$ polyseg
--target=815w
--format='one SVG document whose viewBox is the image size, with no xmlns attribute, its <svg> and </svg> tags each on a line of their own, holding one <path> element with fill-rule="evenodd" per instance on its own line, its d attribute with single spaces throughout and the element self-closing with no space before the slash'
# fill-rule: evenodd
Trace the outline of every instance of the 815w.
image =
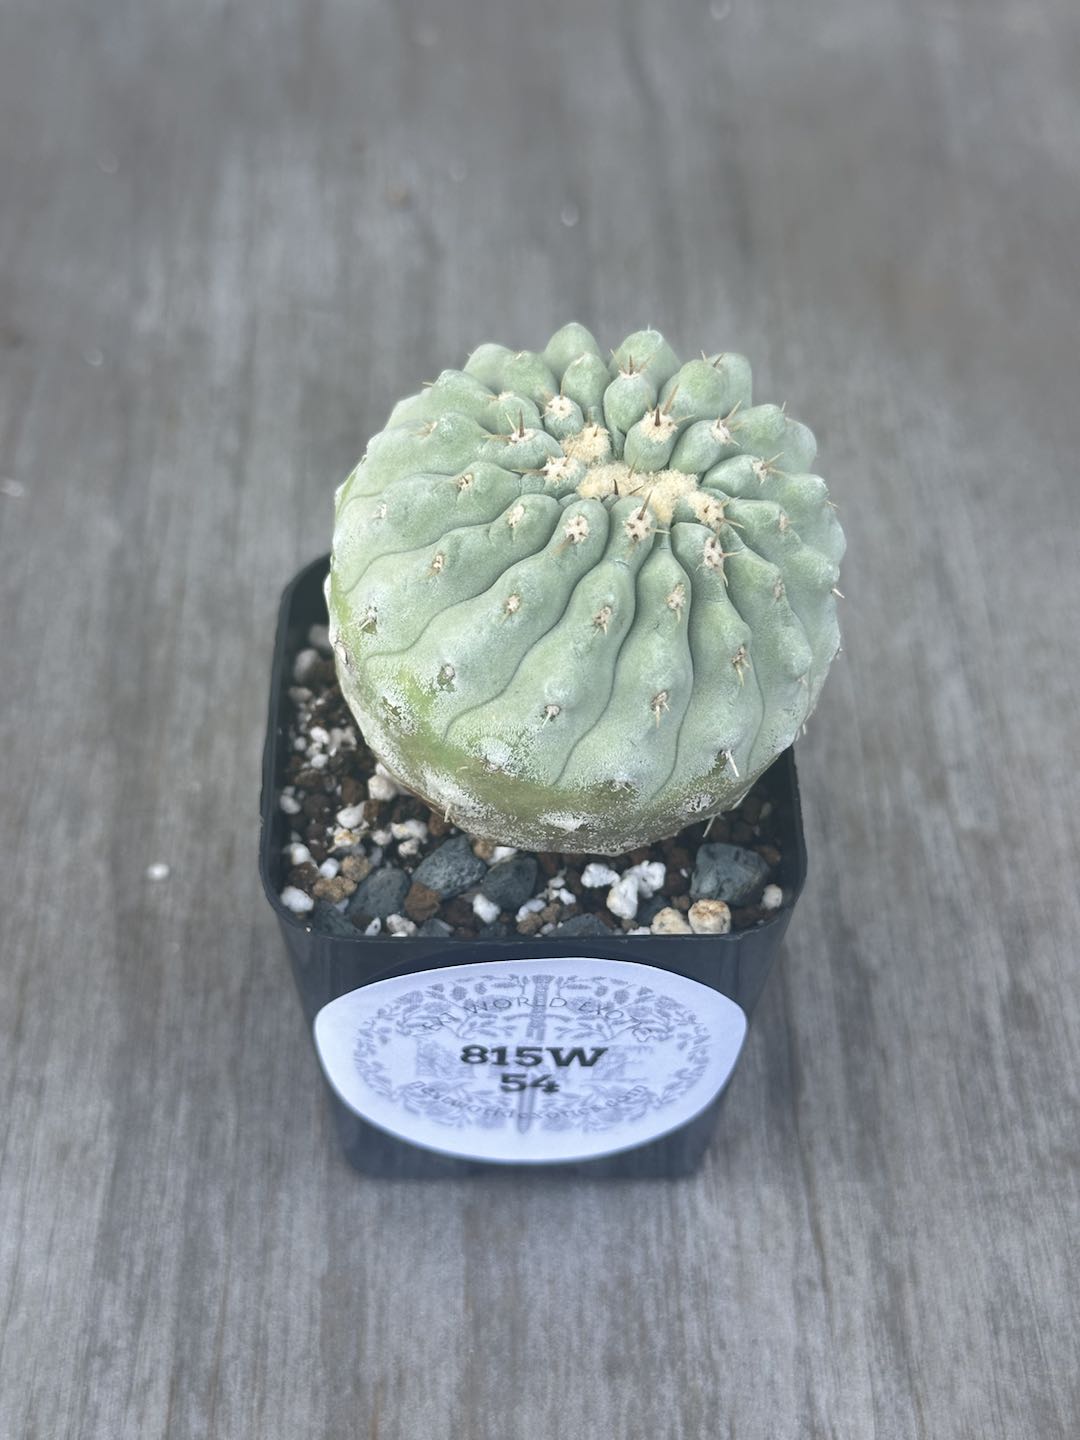
<svg viewBox="0 0 1080 1440">
<path fill-rule="evenodd" d="M 565 1050 L 560 1047 L 516 1046 L 510 1059 L 510 1046 L 489 1047 L 476 1044 L 465 1046 L 461 1052 L 460 1061 L 469 1064 L 488 1064 L 498 1067 L 519 1066 L 534 1067 L 542 1064 L 546 1053 L 555 1067 L 566 1068 L 576 1063 L 586 1068 L 593 1067 L 605 1052 L 606 1047 L 593 1048 L 588 1054 L 581 1046 Z M 507 1071 L 500 1076 L 500 1088 L 504 1091 L 518 1092 L 533 1088 L 544 1094 L 552 1094 L 560 1089 L 558 1082 L 548 1074 L 542 1074 L 531 1077 L 520 1071 Z"/>
<path fill-rule="evenodd" d="M 546 1051 L 555 1067 L 565 1068 L 575 1064 L 585 1067 L 593 1067 L 605 1052 L 607 1047 L 597 1047 L 588 1052 L 579 1047 L 564 1050 L 560 1047 L 516 1046 L 513 1051 L 513 1059 L 509 1058 L 510 1050 L 507 1046 L 491 1047 L 476 1044 L 463 1047 L 460 1060 L 470 1064 L 489 1064 L 501 1067 L 510 1065 L 532 1067 L 542 1063 Z"/>
</svg>

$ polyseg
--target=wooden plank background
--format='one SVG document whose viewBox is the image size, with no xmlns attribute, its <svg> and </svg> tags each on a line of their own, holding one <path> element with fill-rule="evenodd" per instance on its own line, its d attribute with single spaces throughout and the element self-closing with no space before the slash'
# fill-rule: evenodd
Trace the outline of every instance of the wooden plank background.
<svg viewBox="0 0 1080 1440">
<path fill-rule="evenodd" d="M 736 0 L 660 5 L 638 0 L 407 0 L 5 0 L 0 11 L 0 823 L 2 1078 L 0 1201 L 0 1433 L 6 1439 L 213 1437 L 515 1440 L 1058 1437 L 1077 1435 L 1080 1002 L 1077 985 L 1080 524 L 1076 444 L 1080 307 L 1080 13 L 1073 0 Z M 844 654 L 800 751 L 812 874 L 700 1178 L 599 1186 L 533 1178 L 435 1185 L 363 1182 L 339 1158 L 274 921 L 256 882 L 258 769 L 275 597 L 299 563 L 327 547 L 332 492 L 396 397 L 489 338 L 532 347 L 572 317 L 610 344 L 643 322 L 660 326 L 681 349 L 742 348 L 754 359 L 759 390 L 813 424 L 848 533 Z"/>
</svg>

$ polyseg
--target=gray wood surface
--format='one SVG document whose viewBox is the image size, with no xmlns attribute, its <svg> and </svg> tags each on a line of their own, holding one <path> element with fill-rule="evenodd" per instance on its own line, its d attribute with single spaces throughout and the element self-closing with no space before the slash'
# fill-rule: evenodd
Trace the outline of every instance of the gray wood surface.
<svg viewBox="0 0 1080 1440">
<path fill-rule="evenodd" d="M 1076 462 L 1080 275 L 1080 14 L 1073 0 L 723 0 L 709 4 L 211 0 L 6 0 L 0 9 L 0 745 L 1 1029 L 0 1436 L 11 1439 L 218 1437 L 508 1440 L 1067 1437 L 1080 1433 L 1078 1257 L 1080 1002 L 1077 984 L 1080 515 Z M 844 653 L 800 751 L 812 872 L 701 1176 L 689 1181 L 605 1186 L 531 1179 L 429 1185 L 362 1181 L 340 1160 L 277 931 L 256 879 L 258 770 L 274 604 L 287 577 L 328 543 L 331 493 L 395 398 L 487 338 L 534 346 L 570 317 L 608 341 L 651 321 L 683 348 L 742 348 L 754 359 L 759 389 L 814 425 L 850 540 Z"/>
</svg>

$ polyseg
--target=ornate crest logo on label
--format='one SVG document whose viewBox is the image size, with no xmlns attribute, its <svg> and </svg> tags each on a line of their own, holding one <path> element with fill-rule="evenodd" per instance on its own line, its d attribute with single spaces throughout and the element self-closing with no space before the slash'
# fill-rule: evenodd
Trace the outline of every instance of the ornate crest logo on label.
<svg viewBox="0 0 1080 1440">
<path fill-rule="evenodd" d="M 329 1081 L 344 1103 L 371 1123 L 412 1144 L 452 1156 L 499 1163 L 552 1163 L 595 1158 L 648 1142 L 688 1122 L 716 1097 L 734 1069 L 748 1026 L 743 1010 L 727 997 L 686 977 L 642 964 L 591 957 L 496 961 L 423 971 L 379 981 L 333 1000 L 317 1014 L 314 1028 L 317 1051 Z"/>
</svg>

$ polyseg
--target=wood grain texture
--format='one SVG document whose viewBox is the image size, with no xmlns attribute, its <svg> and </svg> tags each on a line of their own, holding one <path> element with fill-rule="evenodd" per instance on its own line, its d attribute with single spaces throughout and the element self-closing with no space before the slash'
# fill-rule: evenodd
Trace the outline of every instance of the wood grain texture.
<svg viewBox="0 0 1080 1440">
<path fill-rule="evenodd" d="M 7 1440 L 302 1436 L 635 1439 L 1074 1437 L 1080 1424 L 1078 852 L 1077 332 L 1080 325 L 1080 14 L 1072 0 L 765 0 L 664 7 L 638 0 L 391 2 L 387 0 L 7 1 L 0 10 L 0 457 L 2 1025 L 0 1195 L 0 1434 Z M 340 1161 L 277 933 L 256 879 L 258 765 L 275 597 L 300 562 L 327 547 L 331 493 L 396 397 L 488 337 L 533 346 L 571 317 L 608 342 L 649 321 L 683 349 L 737 347 L 754 358 L 759 389 L 814 425 L 850 540 L 844 654 L 800 751 L 812 874 L 702 1174 L 690 1182 L 602 1186 L 524 1179 L 431 1185 L 363 1182 Z"/>
</svg>

